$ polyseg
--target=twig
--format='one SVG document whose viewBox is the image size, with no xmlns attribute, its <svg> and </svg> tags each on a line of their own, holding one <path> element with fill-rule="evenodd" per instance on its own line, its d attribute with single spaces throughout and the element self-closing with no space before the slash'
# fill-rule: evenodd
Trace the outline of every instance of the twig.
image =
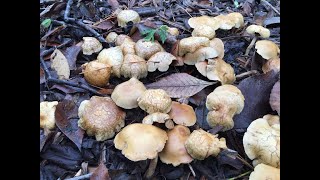
<svg viewBox="0 0 320 180">
<path fill-rule="evenodd" d="M 227 179 L 230 180 L 234 180 L 244 176 L 252 172 L 253 171 L 250 171 L 246 172 L 235 177 Z"/>
<path fill-rule="evenodd" d="M 265 0 L 261 0 L 261 2 L 265 3 L 267 5 L 280 16 L 280 12 L 268 2 Z"/>
<path fill-rule="evenodd" d="M 51 53 L 56 49 L 59 49 L 64 47 L 73 41 L 72 40 L 71 38 L 69 41 L 68 39 L 68 41 L 63 43 L 56 47 L 53 47 L 47 50 L 45 50 L 39 55 L 42 57 L 43 57 Z"/>
<path fill-rule="evenodd" d="M 161 15 L 158 16 L 160 16 L 159 19 L 164 22 L 170 25 L 183 30 L 188 32 L 190 33 L 192 32 L 188 30 L 182 26 L 175 23 L 169 21 L 164 18 L 161 17 Z"/>
<path fill-rule="evenodd" d="M 196 177 L 196 175 L 194 171 L 194 170 L 190 164 L 189 162 L 188 165 L 188 166 L 193 176 Z"/>
<path fill-rule="evenodd" d="M 240 36 L 242 35 L 238 36 L 231 36 L 220 38 L 221 40 L 225 40 L 229 39 L 238 38 L 251 37 L 250 35 L 246 35 Z"/>
<path fill-rule="evenodd" d="M 144 176 L 146 179 L 150 179 L 153 175 L 157 165 L 158 159 L 158 154 L 154 159 L 150 160 L 149 166 L 147 170 L 144 175 Z"/>
<path fill-rule="evenodd" d="M 193 16 L 190 14 L 189 13 L 186 9 L 179 5 L 176 5 L 182 9 L 192 18 Z"/>
<path fill-rule="evenodd" d="M 249 71 L 236 75 L 236 80 L 239 80 L 243 78 L 248 76 L 257 74 L 259 72 L 256 70 L 253 70 Z"/>
<path fill-rule="evenodd" d="M 80 176 L 75 177 L 67 179 L 64 180 L 80 180 L 87 179 L 91 177 L 93 173 L 88 173 L 90 174 L 87 174 Z"/>
</svg>

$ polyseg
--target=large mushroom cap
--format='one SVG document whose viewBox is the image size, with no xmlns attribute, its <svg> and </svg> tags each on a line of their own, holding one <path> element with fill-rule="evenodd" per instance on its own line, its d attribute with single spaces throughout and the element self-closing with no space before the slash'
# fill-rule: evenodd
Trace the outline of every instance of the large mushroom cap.
<svg viewBox="0 0 320 180">
<path fill-rule="evenodd" d="M 181 56 L 182 56 L 187 53 L 192 53 L 196 51 L 196 50 L 202 46 L 205 47 L 209 46 L 209 39 L 205 37 L 189 37 L 187 38 L 181 39 L 179 42 L 178 55 Z"/>
<path fill-rule="evenodd" d="M 114 43 L 115 42 L 118 35 L 116 32 L 111 32 L 107 35 L 106 40 L 108 43 Z"/>
<path fill-rule="evenodd" d="M 192 162 L 193 158 L 188 154 L 184 144 L 190 134 L 190 130 L 186 127 L 181 125 L 176 125 L 173 129 L 168 131 L 167 133 L 168 137 L 168 141 L 166 143 L 164 148 L 159 154 L 160 160 L 164 163 L 168 164 L 172 164 L 173 166 L 177 166 L 181 164 L 186 164 Z"/>
<path fill-rule="evenodd" d="M 266 73 L 272 70 L 277 71 L 275 72 L 279 72 L 280 70 L 280 58 L 278 57 L 274 57 L 276 58 L 272 58 L 268 60 L 267 61 L 264 65 L 263 63 L 262 70 L 265 74 Z"/>
<path fill-rule="evenodd" d="M 148 69 L 146 61 L 140 57 L 136 55 L 132 54 L 128 54 L 126 55 L 125 55 L 123 63 L 120 70 L 120 74 L 124 76 L 125 78 L 130 77 L 128 78 L 134 77 L 138 79 L 140 79 L 146 77 L 148 73 Z"/>
<path fill-rule="evenodd" d="M 157 153 L 162 151 L 168 138 L 167 133 L 163 130 L 155 126 L 147 124 L 134 123 L 127 126 L 120 131 L 116 136 L 114 140 L 115 148 L 122 150 L 122 154 L 130 160 L 133 161 L 137 161 L 156 158 L 155 157 L 159 154 Z"/>
<path fill-rule="evenodd" d="M 135 47 L 136 54 L 140 57 L 146 60 L 150 58 L 153 55 L 158 52 L 163 52 L 165 51 L 158 41 L 150 42 L 152 41 L 146 41 L 145 39 L 141 39 L 136 42 Z"/>
<path fill-rule="evenodd" d="M 50 102 L 45 101 L 40 103 L 40 127 L 42 128 L 53 129 L 55 126 L 55 113 L 56 107 L 58 103 L 58 101 L 54 101 Z"/>
<path fill-rule="evenodd" d="M 176 57 L 171 54 L 167 52 L 158 52 L 151 56 L 147 62 L 148 66 L 148 70 L 149 72 L 153 72 L 157 69 L 162 72 L 164 72 L 168 70 L 169 69 L 169 65 L 173 62 L 172 61 L 176 59 Z"/>
<path fill-rule="evenodd" d="M 188 20 L 188 23 L 191 28 L 195 28 L 202 25 L 206 25 L 209 26 L 215 30 L 217 30 L 219 28 L 220 24 L 218 20 L 217 20 L 212 17 L 210 17 L 205 15 L 203 16 L 197 17 L 193 17 Z"/>
<path fill-rule="evenodd" d="M 223 60 L 219 58 L 214 58 L 216 59 L 209 59 L 208 61 L 207 70 L 206 75 L 207 73 L 207 78 L 211 80 L 216 80 L 220 81 L 222 85 L 227 84 L 231 84 L 236 80 L 234 70 L 231 65 L 227 63 Z"/>
<path fill-rule="evenodd" d="M 239 28 L 243 26 L 244 24 L 244 19 L 241 13 L 235 12 L 227 14 L 227 17 L 235 24 L 234 26 L 235 28 Z"/>
<path fill-rule="evenodd" d="M 112 91 L 111 97 L 116 104 L 120 107 L 124 108 L 125 109 L 130 109 L 138 107 L 138 103 L 137 101 L 138 97 L 140 97 L 146 89 L 144 85 L 144 84 L 134 77 L 131 78 L 131 79 L 120 84 L 116 86 L 113 92 Z"/>
<path fill-rule="evenodd" d="M 270 37 L 270 33 L 269 29 L 263 27 L 258 25 L 251 25 L 246 28 L 246 32 L 250 34 L 255 35 L 255 33 L 261 34 L 259 35 L 264 38 L 268 38 Z"/>
<path fill-rule="evenodd" d="M 129 22 L 132 21 L 130 22 L 136 23 L 140 22 L 140 17 L 138 13 L 136 11 L 132 10 L 122 10 L 122 12 L 121 10 L 117 16 L 118 26 L 122 27 L 126 27 L 128 22 Z"/>
<path fill-rule="evenodd" d="M 262 164 L 259 164 L 255 167 L 253 172 L 250 175 L 249 180 L 280 180 L 280 169 L 270 166 L 260 163 Z"/>
<path fill-rule="evenodd" d="M 214 48 L 218 53 L 218 57 L 222 59 L 224 56 L 224 45 L 221 39 L 217 38 L 213 38 L 215 39 L 210 40 L 210 47 Z"/>
<path fill-rule="evenodd" d="M 183 59 L 185 64 L 190 65 L 194 65 L 199 62 L 204 61 L 207 59 L 212 58 L 214 58 L 218 56 L 219 55 L 217 51 L 214 48 L 210 47 L 202 47 L 200 48 L 194 52 L 190 53 L 187 53 Z"/>
<path fill-rule="evenodd" d="M 263 58 L 268 60 L 269 59 L 278 57 L 279 52 L 280 54 L 280 50 L 279 48 L 274 42 L 267 40 L 259 40 L 261 41 L 257 41 L 255 45 L 255 49 L 256 49 L 258 54 L 262 56 Z"/>
<path fill-rule="evenodd" d="M 138 103 L 139 107 L 150 114 L 157 112 L 168 113 L 171 109 L 171 108 L 172 101 L 169 95 L 164 90 L 160 89 L 147 89 L 138 99 Z"/>
<path fill-rule="evenodd" d="M 102 45 L 96 38 L 92 37 L 83 37 L 84 42 L 83 43 L 81 47 L 82 47 L 83 54 L 87 55 L 91 55 L 91 54 L 99 52 L 102 48 Z"/>
<path fill-rule="evenodd" d="M 105 86 L 109 83 L 109 79 L 111 74 L 111 68 L 109 65 L 102 63 L 101 63 L 96 60 L 85 64 L 81 67 L 83 67 L 84 77 L 87 82 L 92 85 L 101 87 Z"/>
<path fill-rule="evenodd" d="M 215 35 L 215 30 L 211 27 L 207 25 L 201 25 L 196 27 L 195 27 L 193 31 L 192 32 L 192 36 L 195 37 L 207 37 L 209 39 L 213 39 Z"/>
<path fill-rule="evenodd" d="M 79 107 L 78 115 L 79 117 L 78 126 L 85 130 L 89 136 L 95 135 L 97 141 L 103 141 L 107 139 L 112 138 L 115 134 L 115 133 L 120 131 L 120 130 L 124 125 L 125 113 L 114 103 L 110 97 L 105 97 L 91 96 L 90 100 L 86 100 L 82 101 Z"/>
<path fill-rule="evenodd" d="M 112 74 L 116 76 L 116 77 L 120 77 L 120 71 L 121 65 L 123 61 L 123 55 L 120 47 L 118 46 L 114 47 L 112 47 L 107 49 L 103 49 L 98 55 L 97 57 L 97 61 L 101 63 L 107 64 L 112 67 Z"/>
<path fill-rule="evenodd" d="M 193 126 L 196 122 L 196 116 L 195 112 L 192 107 L 186 104 L 181 104 L 178 102 L 173 101 L 172 104 L 171 110 L 169 113 L 170 116 L 176 124 L 178 124 L 186 126 Z"/>
</svg>

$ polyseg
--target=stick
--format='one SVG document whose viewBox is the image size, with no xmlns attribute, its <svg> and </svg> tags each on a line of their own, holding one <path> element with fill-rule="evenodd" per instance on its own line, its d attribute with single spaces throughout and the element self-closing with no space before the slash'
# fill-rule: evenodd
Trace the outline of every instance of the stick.
<svg viewBox="0 0 320 180">
<path fill-rule="evenodd" d="M 249 71 L 236 75 L 236 79 L 239 80 L 247 76 L 253 75 L 258 73 L 258 71 L 256 70 L 253 70 Z"/>
<path fill-rule="evenodd" d="M 196 175 L 191 165 L 190 164 L 189 162 L 188 165 L 188 166 L 193 176 L 196 177 Z"/>
<path fill-rule="evenodd" d="M 247 172 L 246 172 L 235 177 L 228 179 L 229 180 L 234 180 L 244 176 L 252 172 L 253 171 L 249 171 Z"/>
<path fill-rule="evenodd" d="M 280 16 L 280 12 L 268 2 L 265 0 L 261 0 L 261 2 L 265 3 L 267 5 Z"/>
<path fill-rule="evenodd" d="M 93 173 L 88 173 L 90 174 L 87 174 L 80 176 L 75 177 L 67 179 L 64 180 L 80 180 L 87 179 L 91 177 Z"/>
<path fill-rule="evenodd" d="M 157 165 L 158 159 L 158 154 L 155 158 L 150 161 L 149 166 L 147 170 L 144 175 L 144 176 L 146 179 L 150 179 L 153 175 Z"/>
</svg>

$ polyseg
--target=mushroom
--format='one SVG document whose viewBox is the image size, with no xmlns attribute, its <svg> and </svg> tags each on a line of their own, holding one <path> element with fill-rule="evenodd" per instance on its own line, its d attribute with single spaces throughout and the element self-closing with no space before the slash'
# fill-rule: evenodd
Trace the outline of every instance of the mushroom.
<svg viewBox="0 0 320 180">
<path fill-rule="evenodd" d="M 150 58 L 153 55 L 158 52 L 165 52 L 165 51 L 158 41 L 150 42 L 152 41 L 146 41 L 145 39 L 141 39 L 136 42 L 135 47 L 136 54 L 140 57 L 146 60 Z"/>
<path fill-rule="evenodd" d="M 227 149 L 226 142 L 224 138 L 217 138 L 217 135 L 213 135 L 204 131 L 205 130 L 200 129 L 198 130 L 194 130 L 190 135 L 186 141 L 185 144 L 187 151 L 194 159 L 202 160 L 212 155 L 213 156 L 217 156 L 221 150 L 222 149 Z"/>
<path fill-rule="evenodd" d="M 120 84 L 116 86 L 111 95 L 112 100 L 116 103 L 116 105 L 125 109 L 130 109 L 138 107 L 138 103 L 137 101 L 138 97 L 140 97 L 146 89 L 144 85 L 144 84 L 134 77 L 131 78 L 131 79 Z"/>
<path fill-rule="evenodd" d="M 203 16 L 197 17 L 193 17 L 188 20 L 188 23 L 191 28 L 195 28 L 202 25 L 206 25 L 209 26 L 215 30 L 217 30 L 219 28 L 220 24 L 218 20 L 217 20 L 212 17 L 210 17 L 205 15 Z"/>
<path fill-rule="evenodd" d="M 189 163 L 193 161 L 193 159 L 188 153 L 184 145 L 187 139 L 190 135 L 190 130 L 186 127 L 181 125 L 177 125 L 172 129 L 168 131 L 167 130 L 168 139 L 163 150 L 159 153 L 160 160 L 164 163 L 168 164 L 172 164 L 173 166 L 177 166 L 181 164 L 185 164 Z"/>
<path fill-rule="evenodd" d="M 114 103 L 110 97 L 105 97 L 91 96 L 90 100 L 86 100 L 82 101 L 79 107 L 78 112 L 79 119 L 78 126 L 85 130 L 89 136 L 95 136 L 97 141 L 103 141 L 110 138 L 114 136 L 116 132 L 119 132 L 121 128 L 125 125 L 125 121 L 124 121 L 126 113 L 123 111 Z"/>
<path fill-rule="evenodd" d="M 218 54 L 218 57 L 222 59 L 224 56 L 224 45 L 221 39 L 217 38 L 213 38 L 215 39 L 210 40 L 209 46 L 215 49 L 215 50 Z"/>
<path fill-rule="evenodd" d="M 172 105 L 170 112 L 169 111 L 170 118 L 172 118 L 175 123 L 178 124 L 186 126 L 193 126 L 196 122 L 196 116 L 195 112 L 192 107 L 186 104 L 181 104 L 178 102 L 174 101 L 173 100 Z"/>
<path fill-rule="evenodd" d="M 131 39 L 132 38 L 126 35 L 121 34 L 117 36 L 115 43 L 115 45 L 120 46 L 120 47 L 122 51 L 124 56 L 127 54 L 136 54 L 135 49 L 135 45 L 136 43 Z"/>
<path fill-rule="evenodd" d="M 164 90 L 160 89 L 147 89 L 138 99 L 138 104 L 140 108 L 150 114 L 157 112 L 166 113 L 168 113 L 171 109 L 172 100 L 171 99 L 169 95 Z"/>
<path fill-rule="evenodd" d="M 207 96 L 206 102 L 206 106 L 209 111 L 208 115 L 207 116 L 207 121 L 210 126 L 210 127 L 214 127 L 218 125 L 223 126 L 222 132 L 223 131 L 224 131 L 232 129 L 234 125 L 233 119 L 232 119 L 235 114 L 239 114 L 243 109 L 244 105 L 244 97 L 241 92 L 236 86 L 230 85 L 223 85 L 218 87 L 212 92 Z"/>
<path fill-rule="evenodd" d="M 235 25 L 234 26 L 235 28 L 239 28 L 243 26 L 244 24 L 244 19 L 241 13 L 236 12 L 232 12 L 232 13 L 227 14 L 227 18 L 228 16 L 229 18 L 232 22 L 234 22 Z"/>
<path fill-rule="evenodd" d="M 114 32 L 111 32 L 107 35 L 106 40 L 108 43 L 114 43 L 115 42 L 118 35 L 118 34 Z"/>
<path fill-rule="evenodd" d="M 211 80 L 216 80 L 220 81 L 222 85 L 227 84 L 231 84 L 236 80 L 234 70 L 231 66 L 231 65 L 227 63 L 223 60 L 219 58 L 215 58 L 213 59 L 209 59 L 208 62 L 206 74 L 207 78 Z"/>
<path fill-rule="evenodd" d="M 256 33 L 258 33 L 261 37 L 265 38 L 269 38 L 270 36 L 270 31 L 266 28 L 263 27 L 259 25 L 251 25 L 246 28 L 246 32 L 249 34 L 254 35 L 254 37 L 249 45 L 246 50 L 245 53 L 246 56 L 250 54 L 249 53 L 250 51 L 257 39 Z"/>
<path fill-rule="evenodd" d="M 143 124 L 148 124 L 152 125 L 155 122 L 162 123 L 164 123 L 171 118 L 170 117 L 169 115 L 165 113 L 156 112 L 151 114 L 150 114 L 145 117 L 144 118 L 142 121 Z"/>
<path fill-rule="evenodd" d="M 274 117 L 275 116 L 263 116 L 263 118 L 255 119 L 257 120 L 252 121 L 248 128 L 243 137 L 243 144 L 245 152 L 250 159 L 253 160 L 253 165 L 255 166 L 258 164 L 263 163 L 280 169 L 280 121 L 278 116 Z"/>
<path fill-rule="evenodd" d="M 81 47 L 82 47 L 83 54 L 86 55 L 91 55 L 91 54 L 99 52 L 102 48 L 102 44 L 95 38 L 93 37 L 83 37 L 84 42 L 83 43 Z"/>
<path fill-rule="evenodd" d="M 106 86 L 109 82 L 109 80 L 111 73 L 111 66 L 110 66 L 107 64 L 101 63 L 96 60 L 88 63 L 83 64 L 82 66 L 85 80 L 90 84 L 96 86 L 102 87 Z"/>
<path fill-rule="evenodd" d="M 272 109 L 272 110 L 276 110 L 279 115 L 280 115 L 280 81 L 279 81 L 275 83 L 271 91 L 270 96 L 269 103 Z"/>
<path fill-rule="evenodd" d="M 279 48 L 274 42 L 267 40 L 259 40 L 261 41 L 257 41 L 255 45 L 255 49 L 256 49 L 258 54 L 262 56 L 262 58 L 266 59 L 267 60 L 269 59 L 278 57 L 279 52 L 280 54 L 280 50 Z"/>
<path fill-rule="evenodd" d="M 167 32 L 170 34 L 174 36 L 178 36 L 179 34 L 179 30 L 176 28 L 168 27 Z"/>
<path fill-rule="evenodd" d="M 272 70 L 277 71 L 275 72 L 279 72 L 280 70 L 280 58 L 278 57 L 274 57 L 276 58 L 272 58 L 268 60 L 267 61 L 267 62 L 263 64 L 262 69 L 263 72 L 266 73 Z"/>
<path fill-rule="evenodd" d="M 210 47 L 200 47 L 199 49 L 191 53 L 187 53 L 184 57 L 183 59 L 185 64 L 190 65 L 194 65 L 199 62 L 204 61 L 207 59 L 212 58 L 214 58 L 218 56 L 218 53 L 214 48 Z"/>
<path fill-rule="evenodd" d="M 132 161 L 137 161 L 149 159 L 154 159 L 159 154 L 157 153 L 162 151 L 168 138 L 167 133 L 163 130 L 155 126 L 147 124 L 134 123 L 129 125 L 124 128 L 115 136 L 114 141 L 115 148 L 122 150 L 122 154 L 127 158 Z"/>
<path fill-rule="evenodd" d="M 212 19 L 214 19 L 219 22 L 217 23 L 220 24 L 219 29 L 228 30 L 234 28 L 232 27 L 238 28 L 242 27 L 244 23 L 244 19 L 242 15 L 242 14 L 235 12 L 234 13 L 230 13 L 225 15 L 223 14 L 217 16 Z"/>
<path fill-rule="evenodd" d="M 126 78 L 130 77 L 128 78 L 134 77 L 138 79 L 139 79 L 143 78 L 147 76 L 148 70 L 147 64 L 145 60 L 138 56 L 133 54 L 128 54 L 124 56 L 124 60 L 121 67 L 120 72 L 120 74 Z"/>
<path fill-rule="evenodd" d="M 195 37 L 207 37 L 209 39 L 213 39 L 215 35 L 215 30 L 211 27 L 207 25 L 198 25 L 200 26 L 196 26 L 192 32 L 192 36 Z"/>
<path fill-rule="evenodd" d="M 123 55 L 120 47 L 118 46 L 114 47 L 112 47 L 107 49 L 103 49 L 98 55 L 97 57 L 97 61 L 101 63 L 108 64 L 112 69 L 112 75 L 117 76 L 115 77 L 120 77 L 120 71 L 121 65 L 123 61 Z"/>
<path fill-rule="evenodd" d="M 53 101 L 51 102 L 45 101 L 41 102 L 40 103 L 40 126 L 41 128 L 52 129 L 55 127 L 55 113 L 56 107 L 58 103 L 58 101 Z"/>
<path fill-rule="evenodd" d="M 198 49 L 203 46 L 204 47 L 208 47 L 210 42 L 209 43 L 209 39 L 205 37 L 190 37 L 182 39 L 179 41 L 178 54 L 180 56 L 186 55 L 184 54 L 188 53 L 192 53 L 196 51 Z"/>
<path fill-rule="evenodd" d="M 176 59 L 176 57 L 171 54 L 167 52 L 157 52 L 148 59 L 147 63 L 149 72 L 153 72 L 157 69 L 162 72 L 164 72 L 168 70 L 169 69 L 169 65 L 173 62 L 172 61 Z"/>
<path fill-rule="evenodd" d="M 118 26 L 122 27 L 126 27 L 128 22 L 139 23 L 140 21 L 140 17 L 138 13 L 136 11 L 132 10 L 123 10 L 119 12 L 117 16 Z"/>
<path fill-rule="evenodd" d="M 273 166 L 270 166 L 266 165 L 262 163 L 260 164 L 259 164 L 255 167 L 253 172 L 251 172 L 249 179 L 250 180 L 280 180 L 280 169 L 272 167 Z"/>
</svg>

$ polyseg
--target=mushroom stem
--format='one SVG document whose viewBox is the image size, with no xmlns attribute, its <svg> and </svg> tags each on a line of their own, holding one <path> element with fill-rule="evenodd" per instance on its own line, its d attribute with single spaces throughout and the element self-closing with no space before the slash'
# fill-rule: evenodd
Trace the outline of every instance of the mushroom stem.
<svg viewBox="0 0 320 180">
<path fill-rule="evenodd" d="M 147 170 L 144 175 L 144 176 L 146 179 L 150 179 L 153 175 L 155 171 L 157 165 L 158 159 L 158 154 L 155 158 L 150 160 L 149 166 Z"/>
<path fill-rule="evenodd" d="M 245 56 L 248 56 L 250 51 L 255 43 L 257 39 L 257 36 L 255 36 L 252 40 L 248 47 L 247 48 L 245 52 Z"/>
<path fill-rule="evenodd" d="M 194 170 L 190 164 L 189 162 L 188 165 L 188 166 L 193 176 L 196 177 L 196 175 L 194 171 Z"/>
<path fill-rule="evenodd" d="M 240 80 L 248 76 L 257 74 L 259 72 L 256 70 L 252 70 L 250 71 L 249 71 L 236 75 L 236 80 Z"/>
</svg>

